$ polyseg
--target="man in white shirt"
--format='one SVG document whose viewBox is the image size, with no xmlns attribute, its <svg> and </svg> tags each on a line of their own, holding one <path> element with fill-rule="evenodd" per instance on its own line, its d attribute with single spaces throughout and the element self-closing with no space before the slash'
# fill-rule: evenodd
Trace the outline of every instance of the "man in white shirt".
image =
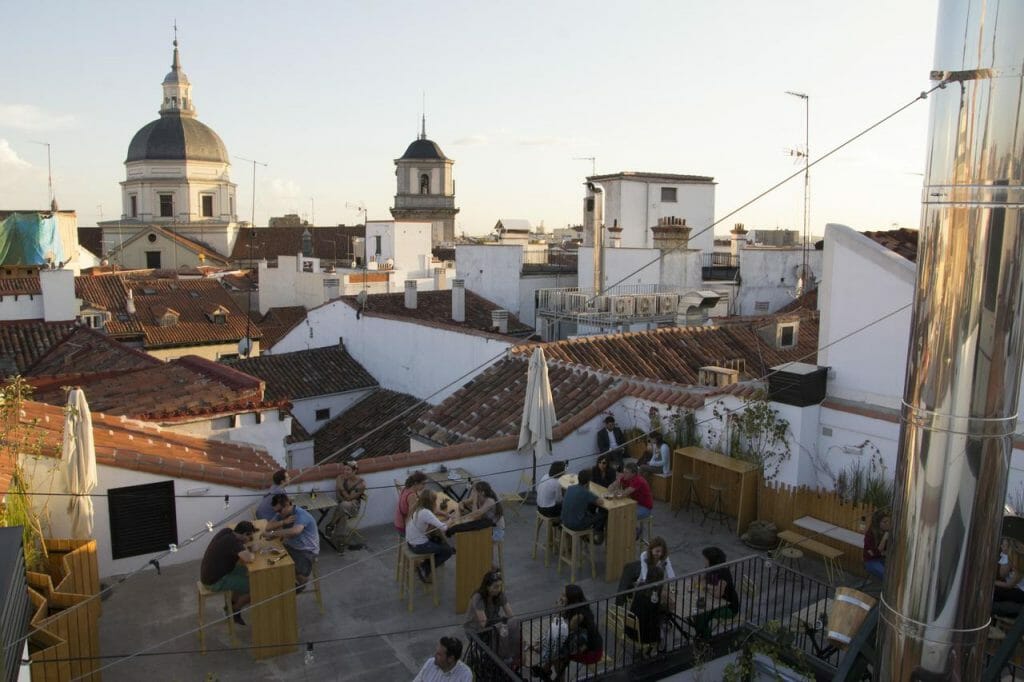
<svg viewBox="0 0 1024 682">
<path fill-rule="evenodd" d="M 452 637 L 442 637 L 434 656 L 427 660 L 412 682 L 473 682 L 474 677 L 470 668 L 460 660 L 463 647 L 460 639 Z"/>
</svg>

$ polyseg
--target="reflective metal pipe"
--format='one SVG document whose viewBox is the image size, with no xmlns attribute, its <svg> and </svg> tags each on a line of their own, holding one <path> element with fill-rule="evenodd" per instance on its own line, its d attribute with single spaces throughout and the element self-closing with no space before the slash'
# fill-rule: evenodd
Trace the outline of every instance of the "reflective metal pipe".
<svg viewBox="0 0 1024 682">
<path fill-rule="evenodd" d="M 885 680 L 941 679 L 972 680 L 980 678 L 992 593 L 993 571 L 1015 425 L 1022 364 L 1021 268 L 1024 189 L 1022 178 L 1024 129 L 1022 65 L 1024 61 L 1024 3 L 977 0 L 941 0 L 939 11 L 933 81 L 948 81 L 945 87 L 932 93 L 929 148 L 924 187 L 916 287 L 897 467 L 892 546 L 887 563 L 879 626 L 879 678 Z"/>
</svg>

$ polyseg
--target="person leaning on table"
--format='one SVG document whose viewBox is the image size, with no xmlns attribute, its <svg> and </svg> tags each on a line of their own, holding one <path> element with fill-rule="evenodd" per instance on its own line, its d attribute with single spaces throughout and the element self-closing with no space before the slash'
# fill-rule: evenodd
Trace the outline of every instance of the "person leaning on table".
<svg viewBox="0 0 1024 682">
<path fill-rule="evenodd" d="M 245 565 L 254 562 L 255 556 L 249 548 L 254 538 L 256 530 L 250 521 L 241 521 L 233 528 L 224 528 L 217 532 L 211 540 L 202 558 L 200 574 L 201 583 L 213 592 L 231 591 L 234 622 L 245 625 L 239 611 L 250 603 L 250 593 L 248 573 Z"/>
<path fill-rule="evenodd" d="M 283 540 L 284 547 L 294 562 L 295 566 L 297 592 L 301 592 L 308 581 L 315 560 L 319 553 L 319 535 L 316 523 L 308 511 L 295 505 L 286 493 L 273 496 L 272 503 L 275 514 L 274 519 L 267 522 L 264 533 L 265 538 L 279 538 Z"/>
</svg>

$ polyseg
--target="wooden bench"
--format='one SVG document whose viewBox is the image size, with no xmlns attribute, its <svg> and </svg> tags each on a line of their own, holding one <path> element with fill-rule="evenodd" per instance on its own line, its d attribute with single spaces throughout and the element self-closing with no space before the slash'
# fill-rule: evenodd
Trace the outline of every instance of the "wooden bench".
<svg viewBox="0 0 1024 682">
<path fill-rule="evenodd" d="M 863 549 L 864 541 L 864 534 L 856 532 L 816 518 L 811 516 L 805 516 L 793 521 L 794 525 L 802 529 L 817 535 L 822 535 L 827 537 L 852 546 L 858 549 Z"/>
<path fill-rule="evenodd" d="M 838 560 L 844 555 L 844 551 L 833 547 L 791 531 L 780 531 L 778 535 L 780 542 L 779 549 L 790 546 L 814 553 L 822 557 L 827 577 L 830 584 L 837 585 L 844 575 Z"/>
<path fill-rule="evenodd" d="M 653 499 L 658 501 L 669 502 L 671 493 L 672 473 L 667 475 L 663 474 L 650 474 L 649 482 Z"/>
</svg>

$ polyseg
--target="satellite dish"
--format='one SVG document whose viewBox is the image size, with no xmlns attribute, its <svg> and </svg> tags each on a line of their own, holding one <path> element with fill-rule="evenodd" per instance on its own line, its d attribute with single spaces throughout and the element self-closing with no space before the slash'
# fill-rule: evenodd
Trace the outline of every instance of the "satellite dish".
<svg viewBox="0 0 1024 682">
<path fill-rule="evenodd" d="M 238 344 L 238 353 L 240 357 L 248 358 L 251 352 L 252 348 L 252 340 L 248 337 L 243 337 Z"/>
</svg>

